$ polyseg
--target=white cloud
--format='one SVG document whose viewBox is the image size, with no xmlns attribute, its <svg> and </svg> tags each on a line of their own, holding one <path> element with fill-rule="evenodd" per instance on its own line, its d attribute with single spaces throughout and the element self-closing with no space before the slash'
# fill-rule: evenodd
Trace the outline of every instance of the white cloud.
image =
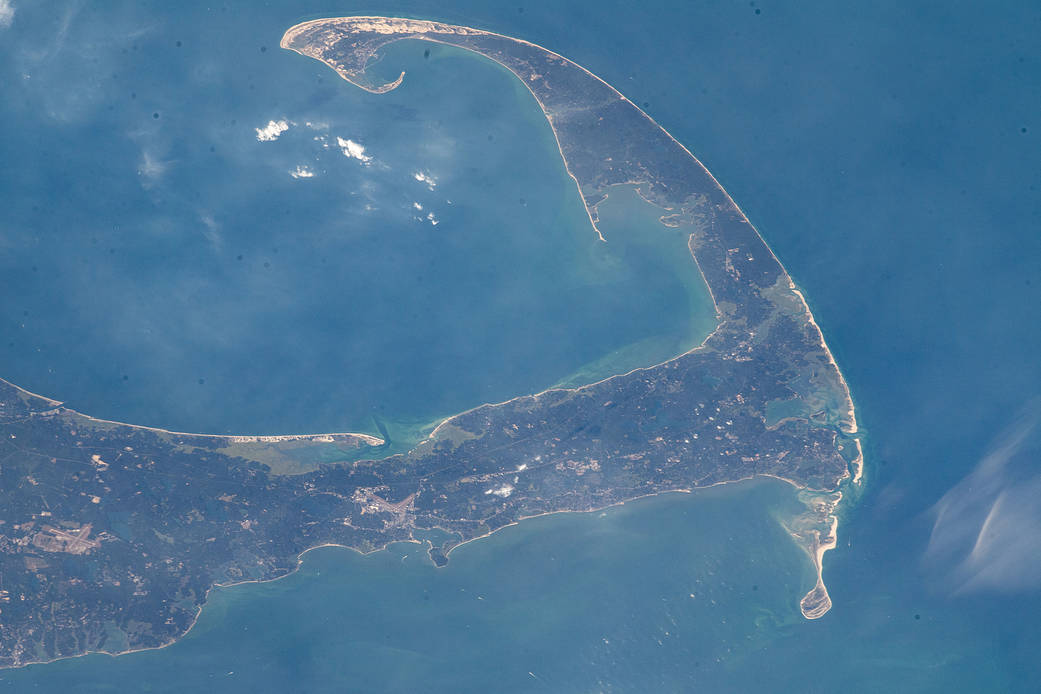
<svg viewBox="0 0 1041 694">
<path fill-rule="evenodd" d="M 360 144 L 349 139 L 345 139 L 341 137 L 337 137 L 337 142 L 346 157 L 356 159 L 364 163 L 368 163 L 372 161 L 372 157 L 365 154 L 365 147 Z"/>
<path fill-rule="evenodd" d="M 152 181 L 159 179 L 165 172 L 168 166 L 168 162 L 160 160 L 147 151 L 143 151 L 141 163 L 139 165 L 138 174 Z"/>
<path fill-rule="evenodd" d="M 425 221 L 429 222 L 432 226 L 436 226 L 439 222 L 434 212 L 428 210 L 425 216 L 422 213 L 424 209 L 422 204 L 414 201 L 412 204 L 413 209 L 421 213 L 413 218 L 417 221 L 421 222 Z"/>
<path fill-rule="evenodd" d="M 316 122 L 306 121 L 305 126 L 313 130 L 329 130 L 329 124 L 324 122 Z"/>
<path fill-rule="evenodd" d="M 419 182 L 426 184 L 432 192 L 437 186 L 437 180 L 429 174 L 425 172 L 418 171 L 413 174 L 414 179 Z"/>
<path fill-rule="evenodd" d="M 222 249 L 224 244 L 222 235 L 220 231 L 220 226 L 212 215 L 207 212 L 200 212 L 200 219 L 203 223 L 205 227 L 204 235 L 211 244 L 218 250 Z"/>
<path fill-rule="evenodd" d="M 995 590 L 1009 592 L 1035 589 L 1041 585 L 1041 474 L 1037 474 L 1037 431 L 1041 422 L 1041 406 L 1035 402 L 1016 422 L 1000 435 L 973 471 L 943 496 L 933 509 L 935 521 L 924 557 L 925 567 L 936 574 L 937 582 L 956 593 Z"/>
<path fill-rule="evenodd" d="M 509 497 L 515 488 L 509 484 L 504 484 L 497 488 L 489 489 L 485 491 L 485 495 L 495 495 L 504 498 Z"/>
<path fill-rule="evenodd" d="M 4 28 L 9 27 L 12 23 L 15 12 L 15 8 L 11 0 L 0 0 L 0 28 Z"/>
<path fill-rule="evenodd" d="M 310 178 L 315 176 L 314 172 L 305 166 L 297 166 L 295 170 L 289 172 L 291 176 L 295 179 L 304 178 Z"/>
<path fill-rule="evenodd" d="M 289 123 L 283 119 L 278 121 L 272 120 L 262 128 L 255 128 L 257 135 L 257 140 L 263 142 L 272 141 L 277 140 L 280 135 L 289 129 Z"/>
</svg>

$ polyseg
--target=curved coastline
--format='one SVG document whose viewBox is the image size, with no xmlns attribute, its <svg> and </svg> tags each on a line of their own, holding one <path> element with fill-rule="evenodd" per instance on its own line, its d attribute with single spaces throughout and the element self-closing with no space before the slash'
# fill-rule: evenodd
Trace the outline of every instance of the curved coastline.
<svg viewBox="0 0 1041 694">
<path fill-rule="evenodd" d="M 641 108 L 604 80 L 587 69 L 540 45 L 494 32 L 424 20 L 373 16 L 358 16 L 330 19 L 317 19 L 301 23 L 287 30 L 280 41 L 280 47 L 323 62 L 349 83 L 373 94 L 383 94 L 400 87 L 407 73 L 403 70 L 394 81 L 378 85 L 369 84 L 363 77 L 368 60 L 375 56 L 376 49 L 371 49 L 354 69 L 348 69 L 325 57 L 310 45 L 297 43 L 309 30 L 339 22 L 350 22 L 352 31 L 369 31 L 389 37 L 377 46 L 400 40 L 417 39 L 467 49 L 491 59 L 514 73 L 530 92 L 546 116 L 556 141 L 565 169 L 578 188 L 593 229 L 601 241 L 607 241 L 598 226 L 597 206 L 606 196 L 592 202 L 583 193 L 583 185 L 573 170 L 561 142 L 561 134 L 554 124 L 550 110 L 533 86 L 508 64 L 477 49 L 430 35 L 440 33 L 467 36 L 490 36 L 534 48 L 581 71 L 611 91 L 615 96 L 637 112 L 685 153 L 704 175 L 708 177 L 727 201 L 754 231 L 758 240 L 784 274 L 790 290 L 799 300 L 811 325 L 820 335 L 820 343 L 835 371 L 848 404 L 845 421 L 839 425 L 845 434 L 854 435 L 858 432 L 855 411 L 849 388 L 802 293 L 787 274 L 776 255 L 759 232 L 714 176 L 691 151 Z M 710 283 L 706 281 L 718 318 L 722 318 Z M 611 185 L 639 185 L 645 181 L 628 179 Z M 637 188 L 637 193 L 652 205 L 657 203 Z M 694 252 L 696 267 L 704 279 L 704 272 Z M 711 336 L 689 351 L 694 351 L 703 347 Z"/>
<path fill-rule="evenodd" d="M 820 618 L 832 605 L 823 580 L 823 554 L 835 546 L 842 486 L 862 483 L 863 463 L 854 407 L 845 381 L 806 302 L 765 242 L 718 182 L 692 154 L 634 104 L 583 67 L 534 44 L 489 32 L 419 20 L 366 17 L 316 20 L 289 29 L 281 46 L 325 62 L 346 80 L 378 95 L 399 86 L 404 76 L 381 86 L 365 85 L 363 69 L 380 44 L 413 37 L 465 48 L 502 63 L 523 81 L 550 121 L 564 165 L 580 192 L 593 229 L 599 236 L 597 206 L 615 185 L 636 185 L 640 197 L 663 210 L 661 225 L 680 218 L 698 226 L 687 243 L 717 311 L 718 327 L 698 346 L 670 360 L 574 388 L 548 390 L 474 408 L 445 419 L 412 452 L 379 460 L 363 460 L 290 475 L 241 465 L 240 460 L 209 447 L 197 461 L 247 485 L 259 476 L 287 509 L 291 501 L 328 500 L 329 507 L 294 509 L 291 551 L 259 550 L 251 511 L 226 541 L 248 555 L 197 568 L 210 584 L 195 601 L 190 621 L 162 631 L 162 645 L 128 648 L 117 653 L 87 646 L 45 660 L 21 651 L 12 657 L 0 652 L 0 666 L 15 666 L 96 652 L 114 655 L 168 646 L 194 625 L 212 587 L 276 580 L 297 571 L 304 553 L 321 546 L 343 546 L 367 555 L 397 541 L 416 541 L 414 531 L 439 528 L 460 538 L 430 552 L 439 567 L 456 547 L 527 519 L 563 512 L 591 512 L 649 496 L 694 490 L 766 476 L 785 481 L 803 492 L 807 510 L 788 530 L 815 564 L 817 582 L 799 604 L 806 619 Z M 70 450 L 120 450 L 116 444 L 141 441 L 170 451 L 169 437 L 230 440 L 235 437 L 193 435 L 90 418 L 2 381 L 20 400 L 39 399 L 24 417 L 0 418 L 12 440 L 34 425 L 46 426 Z M 667 148 L 659 160 L 644 160 L 608 137 L 574 142 L 591 110 L 603 121 L 635 129 L 638 137 Z M 755 393 L 759 386 L 779 397 L 789 392 L 815 409 L 823 401 L 825 426 L 814 423 L 820 413 L 810 408 L 771 429 L 758 419 L 769 396 Z M 237 438 L 232 444 L 328 443 L 331 436 L 374 447 L 384 440 L 360 434 L 320 434 Z M 70 420 L 92 422 L 105 436 L 85 443 L 67 432 Z M 633 435 L 634 423 L 653 423 L 659 410 L 682 421 Z M 595 106 L 569 111 L 569 93 L 557 85 L 575 85 Z M 130 471 L 142 454 L 124 445 L 119 472 Z M 240 581 L 220 578 L 241 571 L 247 560 L 261 564 Z M 793 370 L 805 376 L 801 384 L 781 379 Z M 377 532 L 355 521 L 379 522 Z M 317 30 L 325 42 L 309 43 Z M 747 434 L 730 433 L 735 423 Z"/>
<path fill-rule="evenodd" d="M 319 19 L 299 24 L 287 30 L 280 42 L 281 47 L 324 62 L 346 81 L 371 93 L 383 94 L 399 87 L 407 74 L 403 70 L 394 81 L 376 85 L 365 79 L 365 69 L 380 47 L 397 40 L 416 39 L 468 49 L 498 63 L 515 74 L 530 92 L 544 113 L 554 134 L 565 169 L 579 190 L 593 229 L 601 241 L 607 240 L 599 229 L 597 207 L 609 194 L 604 189 L 595 200 L 585 194 L 583 182 L 573 169 L 560 132 L 554 121 L 554 111 L 533 85 L 540 76 L 533 72 L 529 79 L 511 63 L 457 39 L 461 37 L 490 37 L 531 48 L 579 70 L 608 89 L 618 99 L 624 102 L 683 151 L 720 192 L 726 201 L 752 230 L 779 269 L 789 291 L 797 300 L 811 330 L 815 332 L 827 363 L 833 371 L 838 391 L 845 402 L 845 411 L 836 415 L 838 429 L 852 441 L 856 449 L 845 478 L 859 486 L 863 477 L 863 456 L 854 406 L 848 385 L 829 348 L 804 296 L 784 270 L 777 256 L 714 176 L 688 149 L 638 106 L 597 75 L 559 54 L 532 42 L 474 28 L 418 19 L 370 16 Z M 831 608 L 831 600 L 823 580 L 823 554 L 836 546 L 838 519 L 833 513 L 843 495 L 838 491 L 836 499 L 806 515 L 816 521 L 813 530 L 793 534 L 807 552 L 816 570 L 817 583 L 799 604 L 806 619 L 818 619 Z M 374 35 L 379 38 L 367 45 L 359 41 L 351 62 L 341 62 L 342 54 L 330 56 L 329 43 L 322 40 L 321 31 L 343 26 L 350 35 Z M 712 283 L 707 280 L 702 264 L 692 245 L 695 264 L 707 284 L 719 321 L 717 332 L 725 322 Z M 669 212 L 674 211 L 637 188 L 639 196 L 663 209 L 662 224 L 667 226 Z M 712 332 L 703 342 L 686 353 L 690 354 L 704 349 L 716 333 Z M 638 185 L 647 181 L 637 178 L 630 178 L 611 185 Z M 789 482 L 799 489 L 806 489 L 805 485 L 779 475 L 768 475 Z M 436 436 L 444 421 L 430 435 Z M 624 376 L 643 369 L 635 369 Z"/>
</svg>

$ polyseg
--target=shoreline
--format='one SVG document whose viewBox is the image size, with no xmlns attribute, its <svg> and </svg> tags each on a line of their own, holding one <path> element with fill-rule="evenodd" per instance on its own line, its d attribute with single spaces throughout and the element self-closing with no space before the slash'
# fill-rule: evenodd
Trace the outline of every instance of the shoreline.
<svg viewBox="0 0 1041 694">
<path fill-rule="evenodd" d="M 203 603 L 199 605 L 191 622 L 184 632 L 161 645 L 133 648 L 116 652 L 97 650 L 40 661 L 27 662 L 19 665 L 0 666 L 0 672 L 25 668 L 95 655 L 104 655 L 112 658 L 144 652 L 162 650 L 178 643 L 194 629 L 209 601 L 210 594 L 217 589 L 228 589 L 244 585 L 272 583 L 295 575 L 302 568 L 304 556 L 313 551 L 325 548 L 340 548 L 354 552 L 360 556 L 365 557 L 387 550 L 390 545 L 401 543 L 434 546 L 428 541 L 412 539 L 393 540 L 367 551 L 337 543 L 323 543 L 304 549 L 296 555 L 296 564 L 284 574 L 266 579 L 249 579 L 227 583 L 216 583 L 206 590 Z M 685 494 L 692 495 L 699 491 L 750 482 L 765 478 L 774 479 L 792 486 L 797 492 L 804 491 L 827 493 L 827 490 L 814 490 L 786 478 L 768 474 L 758 474 L 735 480 L 727 480 L 701 486 L 655 492 L 635 497 L 606 505 L 577 510 L 558 510 L 525 516 L 485 534 L 460 542 L 445 553 L 446 558 L 458 548 L 492 536 L 508 528 L 518 526 L 521 522 L 549 516 L 571 514 L 591 514 L 660 496 Z M 828 547 L 817 549 L 818 557 L 833 547 L 834 543 Z M 437 570 L 444 570 L 448 565 L 437 566 L 428 560 Z M 819 557 L 817 561 L 819 581 L 821 576 Z M 438 526 L 431 528 L 451 532 Z"/>
<path fill-rule="evenodd" d="M 574 181 L 592 227 L 602 241 L 607 242 L 597 224 L 597 208 L 602 199 L 590 206 L 582 192 L 581 184 L 571 169 L 561 145 L 559 134 L 547 109 L 528 82 L 506 65 L 476 51 L 433 38 L 401 34 L 396 25 L 404 25 L 406 32 L 436 32 L 460 35 L 485 35 L 508 39 L 543 51 L 577 68 L 605 86 L 619 99 L 626 102 L 686 153 L 695 163 L 717 186 L 727 201 L 750 226 L 780 269 L 791 290 L 803 305 L 810 323 L 818 333 L 826 357 L 836 372 L 849 404 L 847 415 L 848 426 L 839 427 L 845 433 L 852 436 L 858 432 L 854 406 L 847 383 L 802 293 L 797 288 L 786 269 L 759 231 L 716 178 L 692 152 L 641 108 L 604 80 L 584 67 L 541 45 L 495 32 L 439 22 L 406 18 L 360 15 L 348 17 L 315 19 L 295 25 L 286 31 L 280 41 L 279 47 L 316 60 L 331 68 L 346 81 L 370 93 L 383 94 L 400 86 L 406 74 L 403 70 L 394 82 L 375 87 L 359 82 L 360 75 L 352 75 L 322 58 L 305 53 L 290 46 L 291 40 L 310 27 L 338 19 L 373 20 L 369 25 L 358 23 L 360 28 L 379 33 L 398 36 L 387 43 L 402 40 L 418 40 L 450 46 L 476 54 L 501 66 L 518 78 L 539 105 L 553 133 L 562 162 L 569 177 Z M 548 389 L 531 396 L 536 396 L 556 390 L 573 392 L 624 375 L 666 364 L 701 349 L 726 322 L 721 320 L 715 329 L 698 345 L 684 353 L 652 366 L 633 369 L 625 374 L 616 374 L 596 382 L 570 389 Z M 719 319 L 722 319 L 716 298 L 710 286 L 705 283 Z M 505 404 L 518 398 L 511 398 L 500 403 L 485 403 L 463 412 L 470 412 L 484 406 Z M 704 274 L 691 248 L 691 254 L 703 280 Z M 638 185 L 639 182 L 628 181 L 617 185 Z M 374 53 L 370 54 L 362 68 L 363 72 Z M 434 436 L 445 420 L 431 432 L 430 437 Z M 647 201 L 660 209 L 669 210 Z"/>
<path fill-rule="evenodd" d="M 848 435 L 853 436 L 859 432 L 855 411 L 855 407 L 848 384 L 823 336 L 823 332 L 817 323 L 802 292 L 796 286 L 788 276 L 791 291 L 798 297 L 805 310 L 808 321 L 817 331 L 821 338 L 821 344 L 830 363 L 835 369 L 846 398 L 849 404 L 847 415 L 849 422 L 848 426 L 839 428 Z"/>
<path fill-rule="evenodd" d="M 817 530 L 813 531 L 815 535 L 811 559 L 816 569 L 817 580 L 814 586 L 800 602 L 800 609 L 804 617 L 809 620 L 814 620 L 823 617 L 831 608 L 832 602 L 826 586 L 823 580 L 823 558 L 825 553 L 835 548 L 837 544 L 837 531 L 839 523 L 837 516 L 832 514 L 827 517 L 831 520 L 828 535 L 821 539 Z M 838 505 L 837 500 L 832 509 Z"/>
<path fill-rule="evenodd" d="M 827 612 L 831 605 L 822 576 L 824 554 L 836 546 L 838 519 L 834 512 L 843 495 L 839 489 L 852 477 L 852 483 L 860 485 L 863 471 L 863 453 L 859 438 L 854 437 L 858 432 L 855 409 L 847 384 L 805 299 L 769 246 L 727 192 L 692 153 L 630 100 L 591 72 L 554 52 L 546 51 L 574 65 L 605 85 L 622 99 L 630 104 L 688 154 L 691 158 L 718 187 L 726 199 L 749 225 L 773 257 L 792 291 L 802 303 L 808 320 L 816 331 L 828 362 L 837 374 L 848 403 L 847 422 L 835 427 L 853 438 L 857 447 L 857 455 L 833 490 L 812 490 L 805 485 L 777 475 L 755 474 L 742 478 L 687 488 L 658 491 L 587 509 L 565 509 L 524 516 L 482 535 L 476 536 L 453 546 L 445 553 L 446 557 L 459 547 L 490 536 L 501 530 L 538 517 L 566 513 L 593 513 L 643 499 L 668 494 L 682 493 L 691 494 L 698 490 L 749 481 L 761 477 L 769 477 L 788 483 L 798 490 L 839 494 L 827 511 L 826 517 L 830 522 L 830 531 L 822 538 L 818 530 L 810 549 L 806 548 L 817 571 L 817 583 L 799 604 L 806 619 L 815 619 Z M 32 393 L 5 380 L 0 380 L 20 393 L 42 400 L 56 408 L 60 408 L 59 412 L 100 424 L 146 430 L 172 436 L 216 438 L 238 443 L 273 442 L 298 440 L 324 442 L 331 437 L 355 439 L 370 446 L 384 445 L 385 441 L 375 436 L 354 433 L 302 434 L 241 436 L 214 434 L 195 434 L 95 418 L 63 406 L 62 402 Z M 296 557 L 296 566 L 281 575 L 266 579 L 250 579 L 229 583 L 215 583 L 207 589 L 191 623 L 184 632 L 163 644 L 114 652 L 100 650 L 59 657 L 46 661 L 37 661 L 8 667 L 13 669 L 95 654 L 104 654 L 114 657 L 149 650 L 158 650 L 173 645 L 193 629 L 199 618 L 212 590 L 216 588 L 228 588 L 250 583 L 268 583 L 293 575 L 301 568 L 304 554 L 323 547 L 342 547 L 354 551 L 363 556 L 386 550 L 389 545 L 398 542 L 413 542 L 421 545 L 426 543 L 413 538 L 408 540 L 395 540 L 367 551 L 335 543 L 325 543 L 304 549 Z M 420 444 L 434 439 L 442 428 L 461 415 L 486 407 L 505 404 L 528 398 L 536 399 L 552 393 L 573 393 L 618 378 L 659 367 L 706 348 L 709 340 L 728 323 L 722 319 L 713 290 L 706 283 L 717 317 L 717 325 L 700 344 L 678 355 L 654 365 L 634 368 L 623 374 L 613 374 L 597 381 L 572 388 L 552 388 L 507 399 L 499 403 L 485 403 L 443 419 Z M 597 203 L 590 205 L 581 194 L 581 187 L 563 154 L 558 133 L 542 103 L 526 81 L 521 79 L 543 109 L 552 130 L 567 173 L 575 181 L 591 224 L 601 241 L 606 242 L 597 225 Z M 371 93 L 384 93 L 400 85 L 405 73 L 381 91 L 364 86 L 348 78 L 336 66 L 331 66 L 345 80 Z M 292 31 L 316 23 L 329 21 L 322 19 L 295 26 L 285 33 L 281 46 L 286 49 L 285 41 Z M 462 27 L 475 34 L 503 35 Z M 403 20 L 433 26 L 437 23 L 418 20 Z M 704 273 L 695 255 L 695 264 L 704 281 Z M 429 42 L 449 44 L 434 39 L 418 38 Z M 52 412 L 31 413 L 31 416 L 46 416 Z M 816 595 L 809 609 L 803 605 Z M 512 39 L 545 50 L 540 46 L 516 39 Z M 403 35 L 401 39 L 417 38 Z M 849 467 L 853 467 L 855 471 L 850 473 Z"/>
<path fill-rule="evenodd" d="M 800 300 L 810 323 L 820 336 L 820 341 L 829 362 L 836 372 L 849 404 L 848 415 L 850 426 L 839 428 L 851 437 L 858 433 L 855 410 L 848 386 L 801 291 L 797 288 L 787 271 L 754 225 L 706 167 L 688 149 L 638 106 L 592 72 L 555 52 L 533 43 L 494 32 L 424 20 L 367 16 L 359 16 L 355 18 L 401 21 L 422 25 L 429 31 L 434 27 L 465 30 L 461 32 L 445 32 L 472 35 L 488 35 L 511 39 L 543 50 L 573 65 L 603 84 L 622 100 L 627 102 L 682 149 L 716 184 L 728 200 L 755 232 L 781 270 L 789 288 Z M 663 366 L 702 349 L 726 322 L 722 318 L 715 295 L 706 281 L 706 287 L 717 317 L 717 326 L 699 344 L 684 352 L 655 364 L 633 368 L 624 373 L 614 374 L 586 384 L 569 388 L 549 388 L 495 402 L 482 403 L 440 419 L 428 435 L 416 445 L 434 439 L 441 428 L 457 417 L 487 407 L 501 406 L 524 398 L 538 398 L 553 392 L 575 392 L 621 377 Z M 317 440 L 323 437 L 347 437 L 356 438 L 373 447 L 384 445 L 386 440 L 372 435 L 353 432 L 265 435 L 211 434 L 178 431 L 126 422 L 96 418 L 69 408 L 63 408 L 67 412 L 99 424 L 131 427 L 168 435 L 230 439 L 233 443 L 272 442 L 288 440 Z M 547 119 L 566 170 L 575 183 L 591 224 L 601 240 L 606 241 L 593 218 L 599 202 L 591 207 L 586 203 L 578 180 L 571 171 L 560 144 L 558 133 L 541 101 L 524 79 L 519 79 L 539 105 Z M 405 74 L 404 70 L 395 81 L 377 88 L 361 84 L 347 76 L 336 66 L 317 59 L 332 68 L 346 81 L 370 93 L 383 94 L 401 85 Z M 296 24 L 285 32 L 279 46 L 306 57 L 314 58 L 288 46 L 287 41 L 311 25 L 327 22 L 329 17 Z M 56 407 L 62 407 L 64 402 L 31 392 L 0 377 L 1 382 L 26 395 L 44 400 Z M 432 39 L 403 36 L 395 40 L 423 40 L 457 48 L 461 47 Z M 704 273 L 691 250 L 692 257 L 701 279 L 705 282 Z M 640 195 L 642 199 L 660 209 L 666 210 Z M 484 56 L 514 74 L 508 67 Z M 630 181 L 616 185 L 639 185 Z M 862 473 L 862 460 L 859 468 Z"/>
<path fill-rule="evenodd" d="M 381 438 L 367 434 L 350 432 L 339 432 L 300 434 L 259 435 L 241 434 L 213 434 L 176 431 L 162 428 L 94 417 L 64 406 L 64 401 L 57 400 L 31 392 L 1 377 L 0 383 L 17 390 L 19 394 L 42 400 L 64 414 L 84 420 L 94 424 L 117 427 L 127 427 L 172 436 L 197 438 L 224 439 L 233 444 L 256 443 L 275 443 L 285 441 L 312 441 L 321 443 L 334 442 L 336 437 L 354 439 L 374 447 L 383 445 L 385 441 Z M 34 412 L 29 415 L 38 417 L 58 414 L 51 410 L 43 412 Z"/>
<path fill-rule="evenodd" d="M 837 375 L 838 383 L 847 405 L 844 421 L 839 422 L 835 428 L 853 439 L 858 450 L 836 488 L 838 496 L 825 513 L 832 523 L 828 535 L 822 540 L 816 530 L 811 552 L 806 546 L 817 572 L 817 583 L 799 603 L 805 619 L 817 619 L 830 610 L 831 601 L 823 580 L 823 556 L 837 545 L 838 519 L 834 512 L 842 497 L 840 489 L 846 479 L 860 486 L 863 475 L 863 450 L 859 439 L 855 407 L 847 382 L 803 294 L 796 286 L 789 273 L 759 231 L 716 178 L 690 150 L 638 106 L 605 81 L 584 67 L 551 50 L 537 44 L 494 32 L 424 20 L 362 16 L 341 19 L 377 20 L 369 26 L 368 30 L 391 35 L 401 33 L 397 26 L 404 25 L 404 32 L 435 32 L 464 35 L 489 35 L 511 40 L 540 49 L 576 67 L 604 85 L 619 98 L 628 103 L 684 151 L 717 186 L 726 200 L 749 225 L 778 266 L 791 291 L 801 304 L 807 321 L 816 333 L 827 362 Z M 491 57 L 461 46 L 454 46 L 477 54 L 502 66 L 516 76 L 532 95 L 543 112 L 554 135 L 565 170 L 575 183 L 593 229 L 601 240 L 607 242 L 597 224 L 597 207 L 604 198 L 591 205 L 587 202 L 580 183 L 572 171 L 563 151 L 559 134 L 545 105 L 525 79 L 509 67 Z M 358 75 L 349 75 L 338 67 L 317 56 L 310 56 L 289 46 L 292 39 L 311 26 L 328 22 L 333 18 L 324 18 L 298 24 L 286 31 L 280 43 L 281 47 L 318 60 L 330 67 L 346 81 L 372 93 L 385 93 L 400 85 L 406 75 L 403 70 L 395 82 L 373 88 L 358 81 L 372 56 L 367 56 Z M 704 348 L 708 342 L 728 322 L 722 318 L 714 292 L 705 282 L 717 316 L 717 325 L 699 345 L 656 366 L 664 365 Z M 605 382 L 620 375 L 616 374 L 596 382 L 571 389 L 551 389 L 528 397 L 539 397 L 550 392 L 576 392 L 594 384 Z M 427 36 L 410 36 L 406 34 L 390 41 L 412 39 L 447 45 L 455 45 Z M 690 245 L 691 236 L 687 247 L 704 282 L 704 273 Z M 446 420 L 432 431 L 429 438 L 433 438 L 441 427 L 450 420 Z M 473 538 L 446 551 L 446 557 L 457 547 L 480 538 Z M 641 367 L 629 371 L 626 375 L 654 367 Z M 790 480 L 777 477 L 801 489 L 806 489 Z M 515 524 L 532 516 L 518 519 L 509 525 Z M 513 397 L 502 404 L 518 399 Z M 652 203 L 661 210 L 670 211 Z"/>
</svg>

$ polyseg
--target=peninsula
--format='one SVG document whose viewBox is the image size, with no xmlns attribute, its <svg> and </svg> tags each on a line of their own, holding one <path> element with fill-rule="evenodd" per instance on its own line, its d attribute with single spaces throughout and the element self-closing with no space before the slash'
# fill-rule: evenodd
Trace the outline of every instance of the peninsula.
<svg viewBox="0 0 1041 694">
<path fill-rule="evenodd" d="M 690 228 L 691 272 L 701 272 L 716 304 L 718 326 L 702 345 L 669 361 L 577 388 L 551 390 L 479 407 L 448 418 L 411 451 L 377 460 L 379 438 L 348 434 L 274 437 L 200 436 L 96 420 L 0 380 L 0 666 L 9 667 L 95 652 L 118 653 L 167 645 L 191 628 L 212 586 L 278 578 L 296 570 L 301 552 L 330 543 L 370 553 L 392 542 L 430 537 L 433 529 L 448 540 L 428 548 L 432 561 L 444 566 L 453 547 L 535 515 L 601 508 L 650 495 L 771 475 L 799 487 L 808 511 L 788 528 L 817 567 L 817 583 L 800 604 L 806 618 L 821 617 L 832 605 L 821 574 L 822 553 L 834 545 L 841 486 L 861 478 L 861 454 L 850 393 L 800 292 L 745 216 L 697 159 L 629 100 L 584 68 L 535 44 L 475 29 L 410 19 L 351 17 L 311 21 L 289 29 L 280 45 L 331 66 L 342 78 L 370 92 L 383 93 L 402 83 L 371 84 L 364 68 L 387 43 L 403 39 L 433 41 L 474 51 L 506 67 L 528 87 L 554 130 L 564 164 L 580 191 L 595 231 L 598 205 L 615 185 L 629 185 L 662 212 L 658 234 Z"/>
</svg>

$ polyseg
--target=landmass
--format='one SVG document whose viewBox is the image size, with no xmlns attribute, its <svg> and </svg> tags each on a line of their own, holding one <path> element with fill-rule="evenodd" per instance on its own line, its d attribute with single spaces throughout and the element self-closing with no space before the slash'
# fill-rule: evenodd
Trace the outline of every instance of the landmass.
<svg viewBox="0 0 1041 694">
<path fill-rule="evenodd" d="M 630 185 L 662 211 L 660 234 L 690 227 L 691 272 L 701 272 L 715 302 L 718 326 L 702 345 L 671 360 L 581 387 L 553 389 L 475 408 L 447 419 L 410 452 L 379 459 L 381 439 L 349 434 L 279 437 L 202 436 L 96 420 L 0 380 L 0 666 L 9 667 L 95 652 L 118 653 L 167 645 L 189 630 L 213 586 L 279 578 L 297 569 L 302 552 L 331 543 L 370 553 L 396 541 L 426 541 L 434 563 L 444 565 L 452 548 L 532 516 L 593 510 L 648 496 L 770 475 L 797 486 L 808 510 L 788 528 L 815 564 L 818 582 L 800 603 L 806 618 L 820 618 L 832 605 L 822 578 L 822 555 L 834 545 L 841 486 L 861 478 L 862 459 L 852 401 L 845 382 L 801 294 L 749 221 L 696 158 L 630 101 L 587 70 L 540 46 L 485 31 L 411 19 L 353 17 L 306 22 L 287 31 L 281 46 L 322 61 L 359 87 L 380 94 L 401 83 L 369 84 L 364 68 L 391 40 L 418 39 L 463 47 L 498 62 L 524 82 L 544 111 L 596 230 L 598 205 L 615 185 Z"/>
</svg>

